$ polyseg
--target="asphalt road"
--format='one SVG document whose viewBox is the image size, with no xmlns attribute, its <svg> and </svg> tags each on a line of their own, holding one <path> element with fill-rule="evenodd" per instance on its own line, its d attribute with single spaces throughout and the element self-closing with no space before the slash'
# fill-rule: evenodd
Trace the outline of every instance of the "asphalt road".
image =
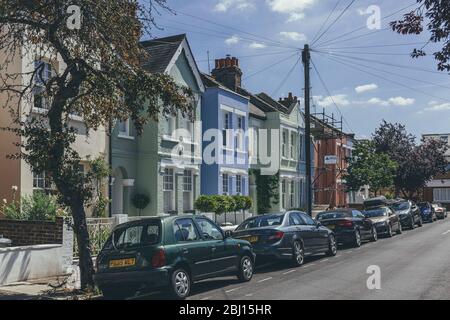
<svg viewBox="0 0 450 320">
<path fill-rule="evenodd" d="M 292 268 L 287 263 L 272 262 L 259 265 L 251 282 L 242 284 L 232 277 L 221 278 L 204 281 L 196 284 L 188 300 L 213 300 L 217 299 L 234 300 L 259 299 L 264 300 L 284 299 L 288 300 L 307 299 L 428 299 L 450 299 L 450 218 L 411 230 L 405 230 L 402 235 L 397 235 L 390 239 L 382 239 L 374 243 L 366 243 L 360 248 L 341 248 L 336 257 L 328 258 L 321 256 L 308 258 L 302 267 Z M 367 272 L 367 268 L 373 265 L 380 266 L 381 289 L 368 290 L 366 282 L 370 275 Z M 159 293 L 135 298 L 142 299 L 163 299 Z"/>
</svg>

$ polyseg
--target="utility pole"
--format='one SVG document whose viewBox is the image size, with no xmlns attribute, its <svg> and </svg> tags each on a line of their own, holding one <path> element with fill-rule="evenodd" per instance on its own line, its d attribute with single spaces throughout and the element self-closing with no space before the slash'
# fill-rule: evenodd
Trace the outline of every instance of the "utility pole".
<svg viewBox="0 0 450 320">
<path fill-rule="evenodd" d="M 307 213 L 312 217 L 312 175 L 311 150 L 311 125 L 310 102 L 310 58 L 311 60 L 309 44 L 305 44 L 304 49 L 302 52 L 302 61 L 304 65 L 305 86 L 304 90 L 305 118 L 305 128 L 306 168 L 306 189 L 307 209 Z"/>
</svg>

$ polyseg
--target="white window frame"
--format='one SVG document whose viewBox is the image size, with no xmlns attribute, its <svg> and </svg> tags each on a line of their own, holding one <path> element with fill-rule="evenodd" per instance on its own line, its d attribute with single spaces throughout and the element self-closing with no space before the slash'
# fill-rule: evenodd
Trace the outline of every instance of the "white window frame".
<svg viewBox="0 0 450 320">
<path fill-rule="evenodd" d="M 163 210 L 165 211 L 174 211 L 176 207 L 175 206 L 175 172 L 173 168 L 166 168 L 164 169 L 163 180 Z M 171 208 L 168 210 L 166 210 L 165 206 L 166 204 L 165 197 L 170 195 L 171 199 L 170 204 Z"/>
<path fill-rule="evenodd" d="M 242 183 L 243 179 L 242 175 L 236 175 L 236 193 L 237 195 L 241 195 L 242 193 Z"/>
<path fill-rule="evenodd" d="M 287 186 L 287 182 L 284 178 L 281 182 L 281 187 L 282 203 L 282 209 L 286 209 Z"/>
<path fill-rule="evenodd" d="M 193 206 L 194 198 L 193 196 L 194 192 L 194 178 L 193 171 L 188 169 L 183 171 L 183 211 L 193 210 Z M 186 203 L 184 201 L 184 197 L 186 194 L 189 198 L 189 207 L 186 207 Z"/>
<path fill-rule="evenodd" d="M 288 148 L 289 139 L 289 135 L 288 130 L 284 129 L 282 129 L 282 138 L 281 136 L 282 142 L 282 156 L 283 158 L 287 158 Z"/>
<path fill-rule="evenodd" d="M 295 194 L 295 181 L 293 180 L 291 180 L 289 184 L 290 192 L 289 196 L 290 204 L 290 208 L 294 208 L 296 207 Z"/>
<path fill-rule="evenodd" d="M 33 190 L 40 190 L 46 192 L 51 191 L 54 189 L 52 184 L 45 171 L 44 171 L 40 173 L 33 173 Z M 39 185 L 39 182 L 42 182 L 43 186 L 44 187 L 40 187 Z"/>
<path fill-rule="evenodd" d="M 119 130 L 118 137 L 121 138 L 134 138 L 131 136 L 130 119 L 128 119 L 124 121 L 120 121 L 119 119 L 118 126 L 118 132 Z M 121 125 L 123 125 L 123 123 L 125 127 L 125 131 L 122 131 L 121 129 Z"/>
<path fill-rule="evenodd" d="M 223 142 L 223 146 L 226 148 L 231 148 L 231 143 L 229 135 L 229 133 L 232 128 L 232 112 L 228 111 L 223 111 L 223 127 L 222 132 Z"/>
<path fill-rule="evenodd" d="M 36 97 L 40 94 L 45 93 L 45 84 L 54 74 L 54 69 L 51 63 L 43 60 L 34 60 L 34 66 L 35 70 L 40 67 L 41 64 L 44 64 L 44 70 L 42 71 L 42 79 L 40 76 L 41 72 L 37 72 L 34 79 L 33 98 L 33 108 L 39 110 L 49 110 L 49 102 L 46 97 L 42 97 L 42 102 L 40 107 L 35 106 L 35 102 Z"/>
<path fill-rule="evenodd" d="M 166 115 L 168 116 L 164 117 L 164 123 L 163 128 L 164 134 L 166 137 L 173 138 L 174 136 L 175 131 L 177 128 L 177 117 L 173 115 Z"/>
<path fill-rule="evenodd" d="M 223 173 L 222 176 L 222 193 L 225 195 L 229 195 L 229 184 L 230 178 L 229 174 L 225 173 Z"/>
<path fill-rule="evenodd" d="M 296 133 L 293 131 L 291 131 L 290 134 L 290 158 L 294 160 L 298 159 L 297 158 L 296 151 Z"/>
</svg>

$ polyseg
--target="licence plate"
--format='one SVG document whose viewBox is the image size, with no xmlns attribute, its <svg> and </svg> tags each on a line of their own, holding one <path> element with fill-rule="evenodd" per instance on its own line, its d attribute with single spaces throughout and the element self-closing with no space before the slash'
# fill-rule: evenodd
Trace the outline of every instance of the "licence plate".
<svg viewBox="0 0 450 320">
<path fill-rule="evenodd" d="M 249 237 L 246 237 L 242 239 L 245 240 L 251 243 L 255 243 L 258 242 L 258 236 L 253 236 Z"/>
<path fill-rule="evenodd" d="M 136 259 L 134 258 L 128 258 L 130 259 L 126 259 L 112 260 L 110 261 L 109 266 L 111 268 L 117 268 L 134 266 L 136 263 Z"/>
</svg>

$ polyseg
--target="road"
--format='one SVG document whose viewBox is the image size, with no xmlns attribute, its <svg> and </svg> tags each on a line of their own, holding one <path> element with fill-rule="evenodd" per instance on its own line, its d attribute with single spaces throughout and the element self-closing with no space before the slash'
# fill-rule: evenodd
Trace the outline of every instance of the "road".
<svg viewBox="0 0 450 320">
<path fill-rule="evenodd" d="M 188 300 L 244 300 L 248 299 L 267 300 L 284 299 L 288 300 L 307 299 L 419 299 L 450 299 L 450 218 L 412 230 L 405 230 L 403 234 L 389 239 L 381 239 L 377 242 L 364 244 L 360 249 L 344 248 L 338 252 L 337 257 L 329 258 L 321 256 L 308 258 L 302 267 L 292 269 L 287 263 L 271 262 L 259 266 L 251 282 L 242 284 L 232 277 L 220 278 L 196 283 Z M 381 271 L 381 289 L 368 290 L 366 282 L 369 276 L 367 268 L 373 265 L 379 266 Z M 139 298 L 144 299 L 162 299 L 159 293 Z"/>
</svg>

